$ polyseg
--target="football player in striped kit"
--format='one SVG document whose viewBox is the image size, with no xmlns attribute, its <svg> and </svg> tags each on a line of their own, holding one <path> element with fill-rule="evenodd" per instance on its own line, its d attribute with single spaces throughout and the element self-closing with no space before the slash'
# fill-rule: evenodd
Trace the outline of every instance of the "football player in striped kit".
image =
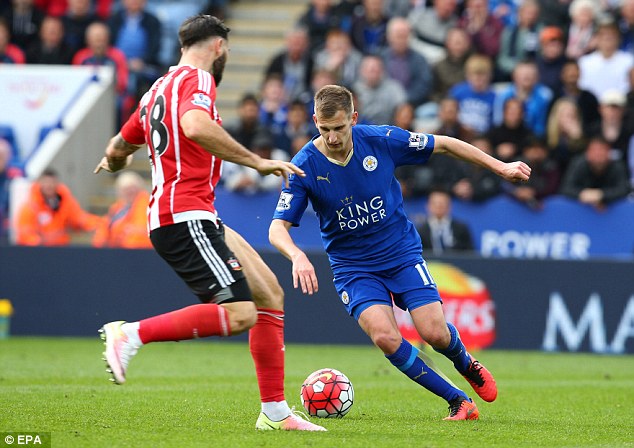
<svg viewBox="0 0 634 448">
<path fill-rule="evenodd" d="M 117 171 L 127 166 L 134 151 L 146 144 L 152 168 L 153 189 L 148 209 L 150 238 L 155 249 L 186 283 L 202 303 L 135 322 L 109 322 L 100 330 L 106 346 L 104 356 L 115 383 L 124 384 L 129 362 L 141 346 L 151 342 L 172 341 L 211 336 L 230 336 L 249 330 L 249 343 L 256 370 L 262 405 L 255 429 L 321 431 L 325 429 L 306 420 L 289 408 L 284 396 L 284 327 L 283 292 L 275 276 L 257 253 L 242 237 L 222 223 L 214 206 L 215 188 L 220 178 L 222 161 L 226 160 L 256 169 L 261 175 L 280 175 L 287 183 L 289 174 L 303 175 L 302 171 L 291 163 L 261 158 L 238 143 L 221 126 L 221 119 L 215 106 L 216 92 L 228 55 L 228 29 L 217 17 L 198 15 L 185 20 L 179 31 L 182 54 L 180 61 L 158 80 L 142 98 L 136 111 L 109 144 L 101 161 L 95 170 Z"/>
</svg>

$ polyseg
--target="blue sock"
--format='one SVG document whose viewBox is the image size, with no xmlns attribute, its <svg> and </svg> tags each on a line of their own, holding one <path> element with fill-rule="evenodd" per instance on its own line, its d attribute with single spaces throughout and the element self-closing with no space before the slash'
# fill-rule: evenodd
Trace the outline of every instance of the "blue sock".
<svg viewBox="0 0 634 448">
<path fill-rule="evenodd" d="M 467 371 L 470 361 L 470 357 L 460 338 L 458 331 L 454 325 L 450 323 L 447 323 L 451 336 L 451 340 L 448 347 L 445 349 L 434 349 L 438 352 L 446 356 L 454 365 L 458 372 L 462 373 Z"/>
<path fill-rule="evenodd" d="M 465 393 L 454 387 L 424 363 L 422 359 L 417 356 L 419 351 L 403 338 L 400 346 L 395 353 L 385 356 L 389 361 L 411 379 L 428 390 L 448 401 L 454 400 L 458 395 L 467 398 Z"/>
</svg>

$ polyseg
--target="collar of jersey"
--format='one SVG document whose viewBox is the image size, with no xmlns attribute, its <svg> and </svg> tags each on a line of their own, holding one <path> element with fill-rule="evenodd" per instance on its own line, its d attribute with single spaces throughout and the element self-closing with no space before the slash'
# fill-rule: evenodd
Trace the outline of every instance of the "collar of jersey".
<svg viewBox="0 0 634 448">
<path fill-rule="evenodd" d="M 189 67 L 193 69 L 197 69 L 198 68 L 190 64 L 185 64 L 183 65 L 173 65 L 169 67 L 168 72 L 169 72 L 173 71 L 182 67 Z"/>
<path fill-rule="evenodd" d="M 346 158 L 343 162 L 336 160 L 324 155 L 328 160 L 329 161 L 334 164 L 345 167 L 349 162 L 350 161 L 354 151 L 354 145 L 349 152 L 347 157 Z"/>
</svg>

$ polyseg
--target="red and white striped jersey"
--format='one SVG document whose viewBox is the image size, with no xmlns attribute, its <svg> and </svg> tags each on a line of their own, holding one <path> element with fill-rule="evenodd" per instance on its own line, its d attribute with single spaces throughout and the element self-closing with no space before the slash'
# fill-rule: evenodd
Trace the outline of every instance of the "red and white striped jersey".
<svg viewBox="0 0 634 448">
<path fill-rule="evenodd" d="M 215 81 L 209 73 L 192 66 L 185 65 L 171 68 L 169 72 L 157 80 L 151 88 L 142 98 L 135 112 L 124 125 L 121 131 L 122 137 L 131 144 L 140 144 L 147 143 L 148 153 L 152 169 L 152 179 L 153 187 L 148 209 L 149 230 L 153 230 L 160 227 L 192 220 L 206 219 L 216 222 L 217 214 L 214 206 L 215 188 L 220 178 L 222 161 L 185 136 L 179 124 L 180 118 L 189 110 L 198 109 L 208 112 L 218 124 L 222 122 L 215 107 L 216 91 Z"/>
</svg>

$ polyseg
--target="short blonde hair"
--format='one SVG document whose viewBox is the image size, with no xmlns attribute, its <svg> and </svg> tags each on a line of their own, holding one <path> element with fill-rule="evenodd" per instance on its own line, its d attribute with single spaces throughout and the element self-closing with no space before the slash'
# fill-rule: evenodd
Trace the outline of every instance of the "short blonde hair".
<svg viewBox="0 0 634 448">
<path fill-rule="evenodd" d="M 468 58 L 465 64 L 465 73 L 480 73 L 484 72 L 489 74 L 492 74 L 493 67 L 491 59 L 485 55 L 475 54 Z"/>
<path fill-rule="evenodd" d="M 325 85 L 315 94 L 314 101 L 314 112 L 318 117 L 328 119 L 333 117 L 341 110 L 345 111 L 349 117 L 354 113 L 353 97 L 352 93 L 346 87 L 335 85 Z"/>
</svg>

